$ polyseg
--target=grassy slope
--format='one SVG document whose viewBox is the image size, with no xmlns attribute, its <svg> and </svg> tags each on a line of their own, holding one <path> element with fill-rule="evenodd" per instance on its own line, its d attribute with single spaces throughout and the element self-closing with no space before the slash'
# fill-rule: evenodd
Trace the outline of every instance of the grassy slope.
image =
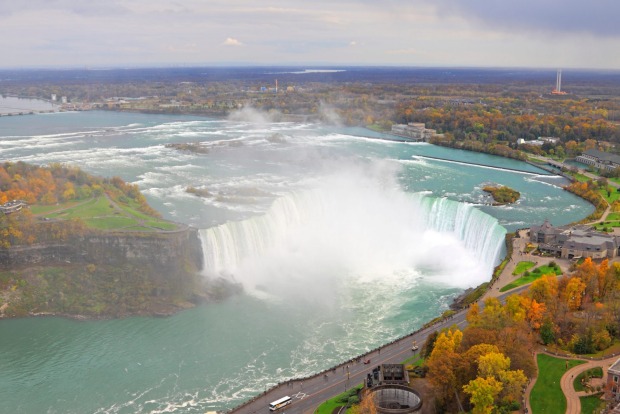
<svg viewBox="0 0 620 414">
<path fill-rule="evenodd" d="M 554 274 L 558 275 L 563 274 L 559 268 L 555 268 L 545 265 L 538 267 L 532 272 L 527 276 L 523 276 L 506 285 L 500 289 L 500 292 L 504 292 L 509 290 L 532 282 L 538 279 L 543 275 L 548 274 Z M 518 264 L 526 263 L 527 262 L 522 262 Z"/>
<path fill-rule="evenodd" d="M 605 406 L 605 402 L 601 400 L 601 394 L 592 395 L 584 397 L 580 397 L 581 407 L 581 414 L 591 414 L 597 412 L 601 411 L 594 411 L 600 408 Z"/>
<path fill-rule="evenodd" d="M 31 211 L 36 215 L 42 218 L 54 220 L 82 219 L 88 227 L 100 230 L 152 231 L 161 230 L 171 231 L 177 228 L 176 224 L 139 212 L 137 203 L 122 204 L 117 202 L 114 206 L 105 196 L 101 196 L 77 202 L 73 201 L 52 206 L 44 206 L 36 205 L 31 207 Z"/>
<path fill-rule="evenodd" d="M 530 403 L 532 408 L 532 412 L 538 414 L 565 414 L 567 403 L 560 386 L 560 380 L 566 369 L 566 360 L 552 357 L 545 354 L 539 354 L 537 357 L 539 375 L 530 396 Z M 583 363 L 583 361 L 572 360 L 568 360 L 568 369 Z"/>
</svg>

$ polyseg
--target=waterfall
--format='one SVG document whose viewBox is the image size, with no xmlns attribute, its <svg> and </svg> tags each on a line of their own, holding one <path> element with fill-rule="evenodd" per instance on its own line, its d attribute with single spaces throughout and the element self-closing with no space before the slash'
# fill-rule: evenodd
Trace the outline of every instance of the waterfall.
<svg viewBox="0 0 620 414">
<path fill-rule="evenodd" d="M 340 274 L 357 275 L 377 275 L 396 274 L 403 269 L 418 269 L 427 278 L 438 277 L 441 282 L 460 287 L 470 287 L 490 279 L 492 270 L 503 251 L 505 231 L 495 218 L 479 210 L 475 206 L 443 198 L 435 198 L 424 193 L 406 193 L 397 186 L 390 186 L 379 180 L 360 181 L 349 178 L 330 180 L 316 188 L 292 193 L 276 200 L 265 214 L 236 222 L 230 222 L 200 231 L 204 253 L 205 273 L 209 275 L 232 275 L 239 281 L 267 285 L 294 280 L 298 283 L 325 283 Z"/>
<path fill-rule="evenodd" d="M 426 196 L 419 197 L 421 215 L 428 228 L 432 229 L 440 233 L 454 234 L 463 244 L 466 250 L 470 252 L 478 261 L 488 264 L 490 270 L 499 263 L 501 253 L 503 253 L 506 230 L 498 223 L 497 219 L 488 214 L 481 211 L 471 204 L 458 202 L 445 198 L 437 198 Z"/>
</svg>

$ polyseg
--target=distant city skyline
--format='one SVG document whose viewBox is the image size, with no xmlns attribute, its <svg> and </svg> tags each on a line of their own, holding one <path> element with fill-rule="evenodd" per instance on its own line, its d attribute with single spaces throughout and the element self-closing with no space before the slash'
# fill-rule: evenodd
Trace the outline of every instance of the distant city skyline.
<svg viewBox="0 0 620 414">
<path fill-rule="evenodd" d="M 273 1 L 227 0 L 178 0 L 174 2 L 159 0 L 31 0 L 24 2 L 0 0 L 0 43 L 2 50 L 0 68 L 63 67 L 82 67 L 254 65 L 344 66 L 353 65 L 566 68 L 620 69 L 620 25 L 616 24 L 620 11 L 620 2 L 613 0 L 523 0 L 516 3 L 490 0 L 356 0 L 327 1 L 277 0 Z"/>
</svg>

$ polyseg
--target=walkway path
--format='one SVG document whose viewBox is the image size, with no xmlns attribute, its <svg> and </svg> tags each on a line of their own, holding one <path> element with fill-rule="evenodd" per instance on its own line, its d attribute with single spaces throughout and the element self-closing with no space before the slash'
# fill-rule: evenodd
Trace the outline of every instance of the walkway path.
<svg viewBox="0 0 620 414">
<path fill-rule="evenodd" d="M 567 407 L 566 414 L 581 414 L 581 409 L 580 396 L 585 396 L 590 394 L 575 391 L 573 384 L 574 378 L 583 372 L 591 368 L 598 367 L 602 367 L 603 371 L 603 381 L 606 382 L 607 369 L 618 359 L 618 356 L 614 356 L 603 360 L 598 360 L 594 361 L 590 360 L 583 364 L 574 367 L 568 370 L 561 378 L 561 387 L 563 392 L 567 399 Z"/>
<path fill-rule="evenodd" d="M 571 368 L 563 374 L 560 383 L 562 391 L 566 398 L 567 402 L 567 408 L 565 414 L 581 414 L 581 408 L 580 397 L 593 395 L 584 391 L 575 391 L 573 384 L 576 377 L 583 372 L 595 367 L 601 367 L 603 371 L 603 378 L 599 380 L 602 385 L 606 384 L 607 369 L 618 360 L 619 356 L 615 356 L 600 360 L 591 360 L 575 357 L 565 357 L 567 358 L 585 361 L 585 363 Z M 534 377 L 527 386 L 524 395 L 526 411 L 534 414 L 530 404 L 530 398 L 531 392 L 536 383 L 537 377 Z M 543 353 L 558 358 L 564 357 L 542 351 L 538 351 L 536 355 Z M 537 356 L 535 360 L 537 365 Z"/>
<path fill-rule="evenodd" d="M 482 301 L 492 297 L 497 297 L 505 292 L 500 292 L 501 288 L 512 282 L 521 276 L 512 274 L 519 262 L 524 261 L 530 261 L 535 263 L 534 268 L 545 265 L 549 265 L 552 261 L 556 263 L 565 275 L 568 271 L 571 264 L 570 260 L 552 257 L 546 257 L 534 255 L 525 252 L 526 245 L 529 241 L 527 234 L 530 229 L 518 230 L 519 237 L 513 238 L 513 249 L 511 259 L 506 265 L 501 273 L 493 284 L 482 297 Z M 511 292 L 520 288 L 516 288 L 506 292 Z"/>
</svg>

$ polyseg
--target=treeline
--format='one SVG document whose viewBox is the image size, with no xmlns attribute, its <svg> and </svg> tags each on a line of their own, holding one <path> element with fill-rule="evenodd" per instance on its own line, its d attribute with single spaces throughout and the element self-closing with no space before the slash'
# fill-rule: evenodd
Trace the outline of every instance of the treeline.
<svg viewBox="0 0 620 414">
<path fill-rule="evenodd" d="M 527 160 L 527 155 L 519 150 L 511 148 L 507 145 L 502 143 L 490 142 L 486 143 L 472 139 L 457 140 L 451 133 L 447 133 L 442 136 L 436 136 L 431 138 L 430 143 L 437 145 L 453 148 L 485 153 L 506 157 L 523 161 Z"/>
<path fill-rule="evenodd" d="M 598 191 L 602 186 L 608 192 L 606 183 L 600 183 L 596 181 L 590 180 L 586 182 L 580 182 L 576 181 L 564 187 L 564 189 L 579 196 L 580 197 L 590 202 L 595 207 L 595 211 L 581 221 L 585 223 L 600 219 L 608 206 L 607 202 L 604 198 Z"/>
<path fill-rule="evenodd" d="M 422 355 L 427 358 L 428 377 L 437 399 L 437 412 L 456 412 L 460 407 L 475 412 L 487 412 L 495 406 L 499 413 L 518 409 L 521 394 L 527 378 L 535 375 L 534 350 L 538 343 L 559 348 L 569 353 L 590 354 L 606 349 L 620 336 L 620 263 L 610 265 L 606 259 L 597 265 L 589 257 L 582 264 L 577 266 L 572 274 L 558 279 L 555 275 L 545 275 L 535 281 L 527 291 L 519 295 L 510 295 L 502 305 L 497 298 L 487 299 L 482 309 L 476 304 L 472 305 L 467 315 L 468 326 L 461 332 L 455 328 L 431 335 L 422 349 Z"/>
<path fill-rule="evenodd" d="M 613 123 L 609 121 L 609 111 L 618 109 L 613 102 L 565 99 L 551 99 L 526 95 L 521 98 L 494 96 L 483 96 L 477 100 L 464 102 L 457 100 L 439 100 L 435 97 L 420 96 L 413 100 L 397 105 L 395 121 L 401 123 L 414 122 L 425 122 L 428 128 L 433 128 L 441 132 L 450 132 L 459 141 L 467 139 L 484 142 L 501 141 L 516 143 L 517 139 L 535 140 L 539 137 L 558 137 L 564 143 L 572 140 L 579 142 L 589 139 L 620 142 L 620 129 Z"/>
</svg>

